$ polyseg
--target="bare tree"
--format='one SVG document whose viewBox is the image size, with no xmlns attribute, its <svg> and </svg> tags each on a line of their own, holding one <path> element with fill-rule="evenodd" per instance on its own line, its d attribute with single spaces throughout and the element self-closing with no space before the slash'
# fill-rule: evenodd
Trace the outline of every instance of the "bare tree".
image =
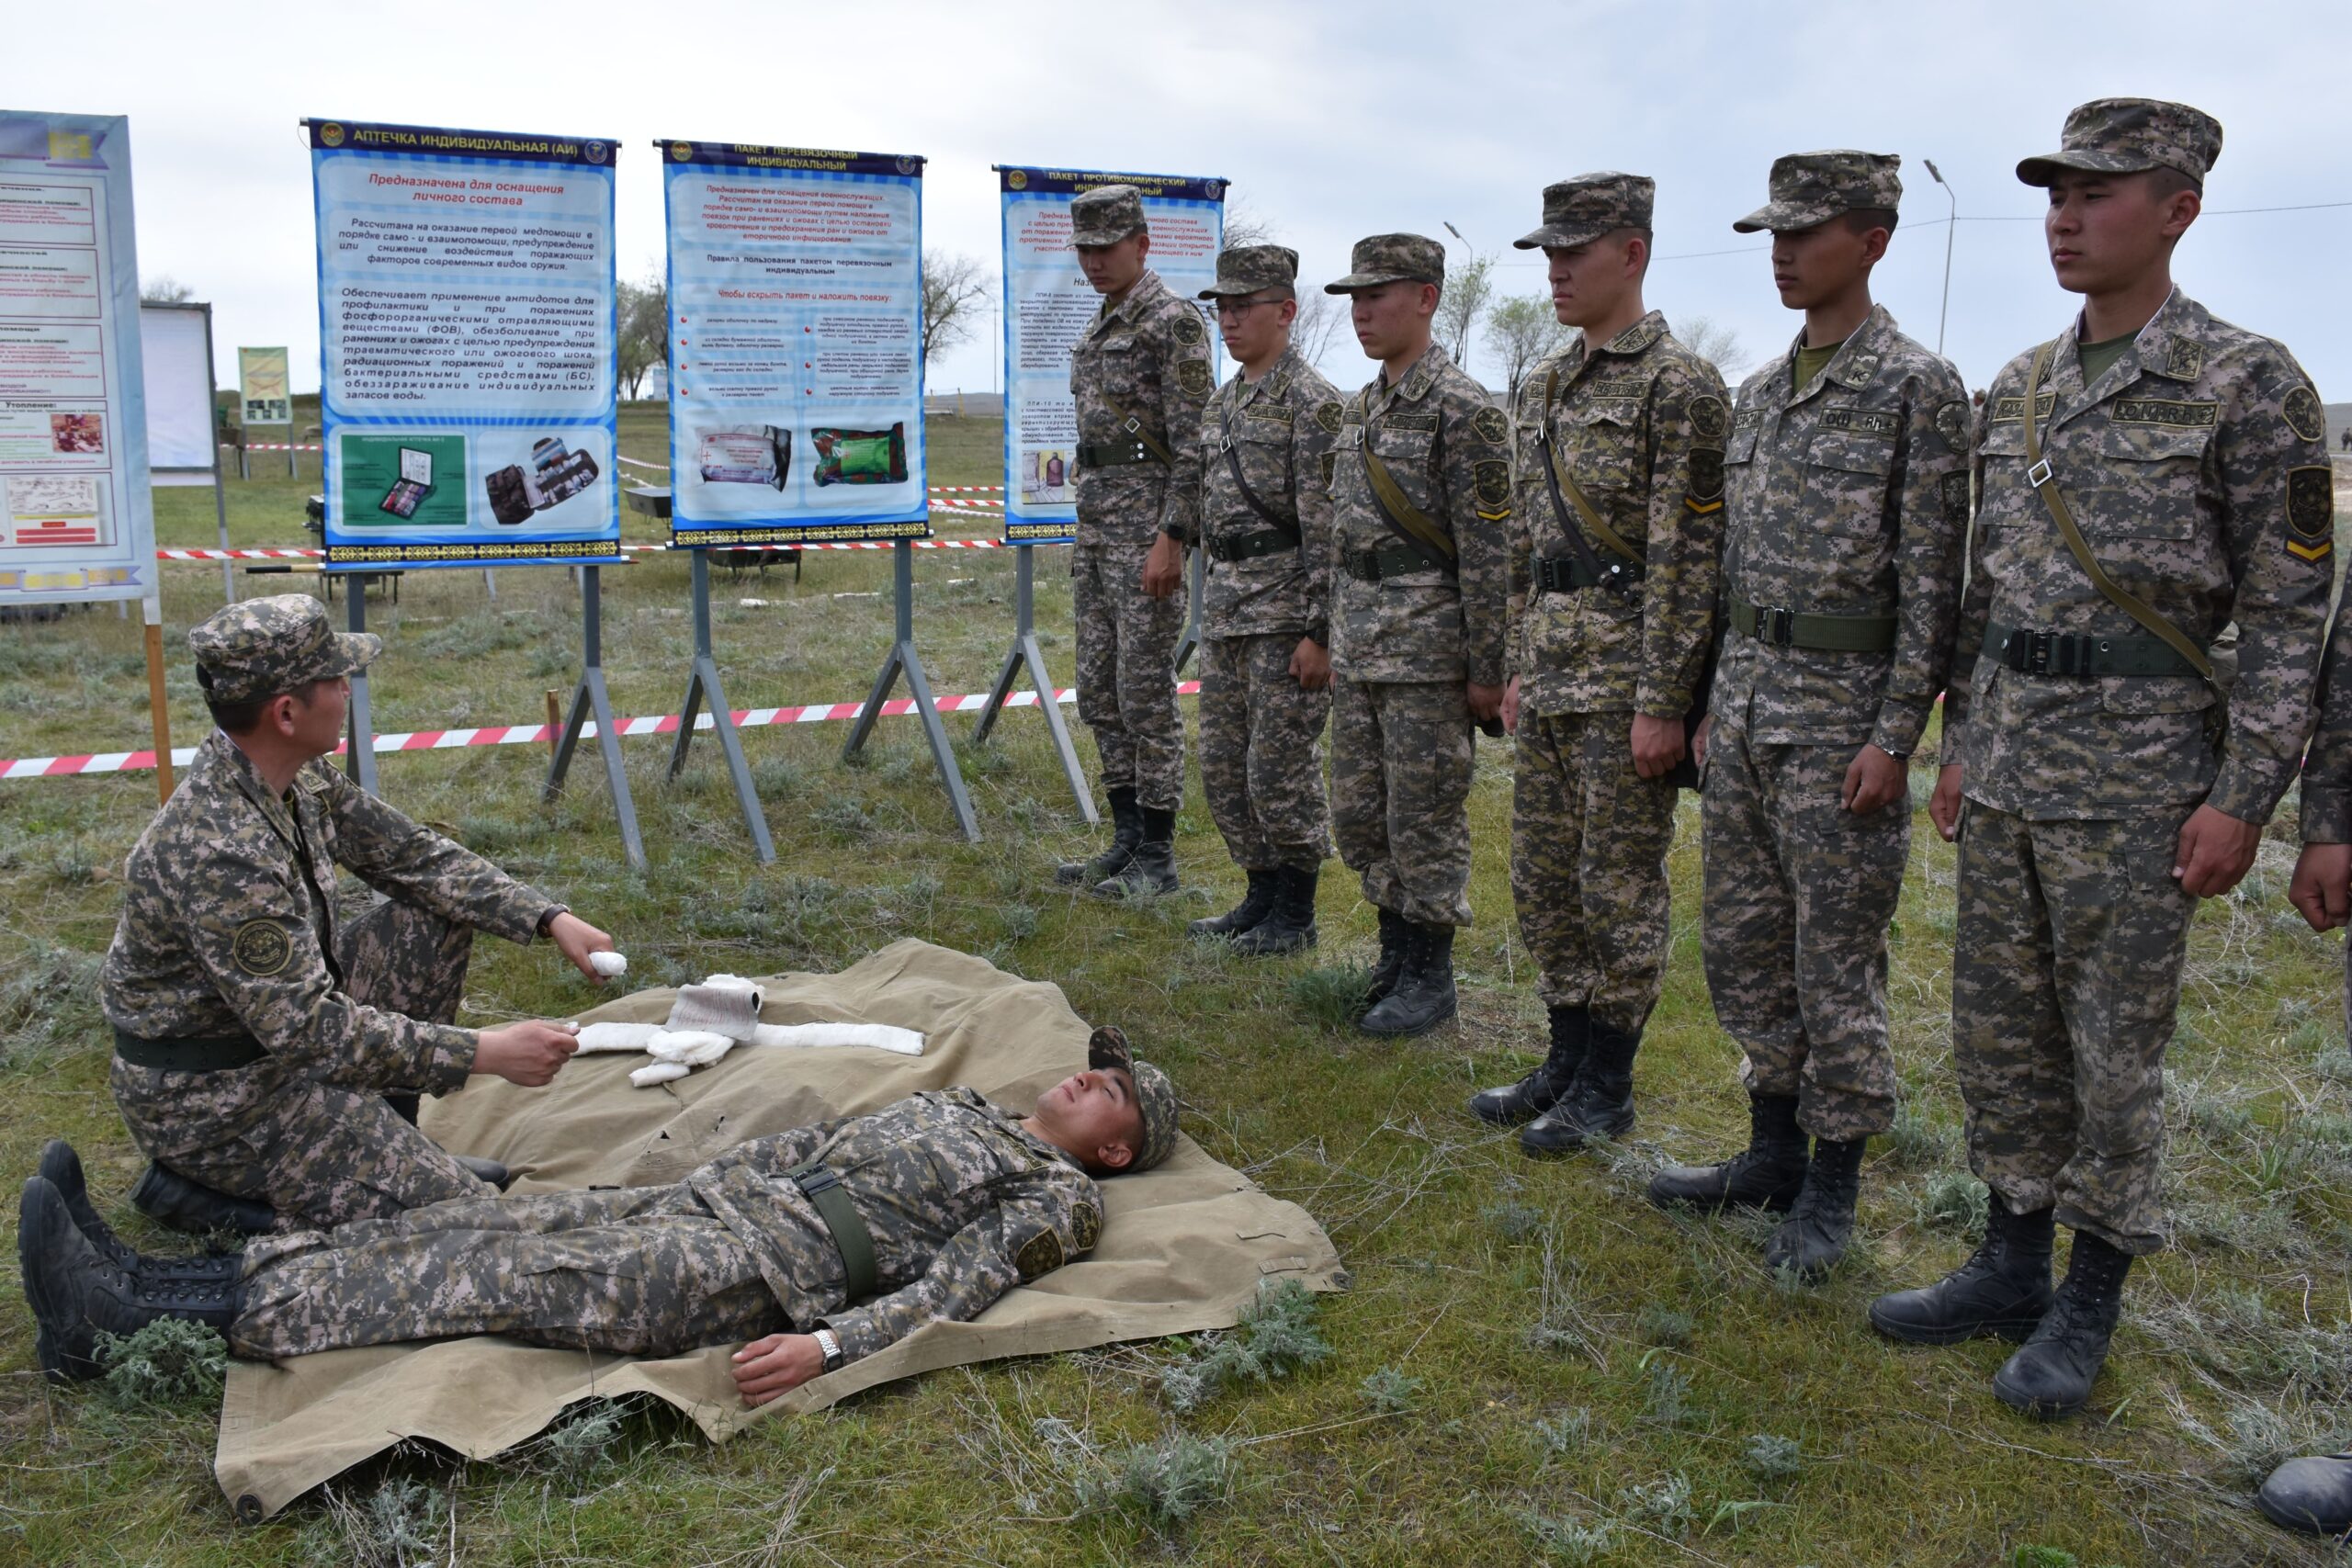
<svg viewBox="0 0 2352 1568">
<path fill-rule="evenodd" d="M 1681 318 L 1673 327 L 1674 336 L 1693 353 L 1713 364 L 1725 381 L 1735 381 L 1752 363 L 1736 332 L 1702 314 Z"/>
<path fill-rule="evenodd" d="M 143 303 L 159 304 L 176 304 L 189 302 L 195 300 L 195 289 L 166 275 L 141 284 L 141 299 Z"/>
<path fill-rule="evenodd" d="M 926 360 L 969 339 L 978 329 L 979 317 L 987 309 L 994 291 L 994 278 L 980 261 L 967 254 L 928 250 L 923 256 L 923 313 L 922 350 Z"/>
<path fill-rule="evenodd" d="M 638 398 L 644 379 L 656 365 L 667 367 L 669 333 L 669 310 L 666 276 L 657 271 L 639 283 L 620 282 L 616 296 L 616 340 L 619 378 L 628 398 Z"/>
<path fill-rule="evenodd" d="M 1319 288 L 1306 288 L 1298 294 L 1298 310 L 1292 327 L 1292 345 L 1307 365 L 1321 371 L 1324 359 L 1333 352 L 1342 339 L 1342 329 L 1349 326 L 1349 308 L 1344 299 L 1328 294 Z"/>
<path fill-rule="evenodd" d="M 1457 268 L 1449 267 L 1432 325 L 1434 338 L 1456 363 L 1466 369 L 1470 344 L 1493 299 L 1495 256 L 1472 254 L 1467 263 Z"/>
<path fill-rule="evenodd" d="M 1558 322 L 1549 294 L 1533 294 L 1501 300 L 1487 314 L 1484 343 L 1489 353 L 1504 367 L 1506 376 L 1498 390 L 1508 399 L 1536 363 L 1566 344 L 1573 331 Z"/>
</svg>

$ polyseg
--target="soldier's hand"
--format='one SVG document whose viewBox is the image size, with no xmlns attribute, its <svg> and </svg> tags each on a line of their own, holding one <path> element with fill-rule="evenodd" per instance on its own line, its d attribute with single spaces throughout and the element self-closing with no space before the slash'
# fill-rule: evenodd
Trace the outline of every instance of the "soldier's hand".
<svg viewBox="0 0 2352 1568">
<path fill-rule="evenodd" d="M 1956 836 L 1962 804 L 1962 765 L 1953 763 L 1941 766 L 1928 805 L 1928 812 L 1931 820 L 1942 838 L 1949 842 Z"/>
<path fill-rule="evenodd" d="M 1636 773 L 1645 780 L 1664 777 L 1680 761 L 1686 750 L 1683 720 L 1677 718 L 1662 718 L 1636 713 L 1632 722 L 1631 743 Z"/>
<path fill-rule="evenodd" d="M 548 1083 L 578 1049 L 576 1025 L 552 1023 L 540 1021 L 526 1021 L 480 1032 L 472 1072 L 500 1077 L 523 1087 L 542 1087 Z"/>
<path fill-rule="evenodd" d="M 730 1369 L 745 1404 L 758 1407 L 817 1376 L 823 1367 L 823 1352 L 812 1335 L 775 1334 L 749 1343 L 730 1357 Z"/>
<path fill-rule="evenodd" d="M 2316 932 L 2345 925 L 2352 913 L 2352 844 L 2306 843 L 2301 850 L 2288 889 L 2290 901 Z"/>
<path fill-rule="evenodd" d="M 1516 733 L 1520 714 L 1521 679 L 1514 675 L 1507 681 L 1498 716 L 1507 732 Z"/>
<path fill-rule="evenodd" d="M 616 951 L 616 943 L 611 936 L 566 911 L 556 916 L 548 926 L 548 938 L 561 953 L 594 982 L 602 985 L 605 977 L 597 974 L 590 960 L 591 953 Z"/>
<path fill-rule="evenodd" d="M 1174 537 L 1163 532 L 1156 535 L 1147 558 L 1140 583 L 1141 591 L 1152 599 L 1165 599 L 1174 593 L 1182 583 L 1185 547 Z"/>
<path fill-rule="evenodd" d="M 1288 671 L 1305 692 L 1317 692 L 1329 689 L 1331 683 L 1331 668 L 1328 649 L 1309 637 L 1302 637 L 1289 662 Z"/>
<path fill-rule="evenodd" d="M 2199 898 L 2225 894 L 2242 879 L 2254 863 L 2260 839 L 2260 826 L 2239 819 L 2208 805 L 2198 807 L 2181 830 L 2173 874 L 2184 890 Z"/>
<path fill-rule="evenodd" d="M 1690 742 L 1694 768 L 1703 769 L 1708 747 L 1712 732 L 1712 716 L 1708 715 L 1692 729 Z"/>
<path fill-rule="evenodd" d="M 1465 703 L 1473 717 L 1482 723 L 1498 720 L 1510 688 L 1506 685 L 1484 685 L 1474 682 L 1465 683 Z"/>
<path fill-rule="evenodd" d="M 1858 816 L 1874 813 L 1907 795 L 1907 776 L 1904 763 L 1875 745 L 1865 742 L 1850 764 L 1842 784 L 1841 802 L 1847 810 Z"/>
</svg>

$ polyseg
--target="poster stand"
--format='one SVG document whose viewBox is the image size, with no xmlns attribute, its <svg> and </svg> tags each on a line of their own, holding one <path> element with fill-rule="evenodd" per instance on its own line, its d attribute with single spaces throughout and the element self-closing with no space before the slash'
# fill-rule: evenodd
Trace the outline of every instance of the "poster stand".
<svg viewBox="0 0 2352 1568">
<path fill-rule="evenodd" d="M 1091 827 L 1100 823 L 1091 791 L 1072 744 L 1034 626 L 1034 545 L 1013 545 L 1017 559 L 1015 634 L 1005 661 L 981 708 L 972 735 L 975 744 L 986 743 L 1024 667 L 1046 719 L 1053 745 L 1084 821 Z"/>
<path fill-rule="evenodd" d="M 167 804 L 175 786 L 162 632 L 162 618 L 159 595 L 150 594 L 143 602 L 144 637 L 159 805 Z"/>
<path fill-rule="evenodd" d="M 647 862 L 621 755 L 619 738 L 601 666 L 601 564 L 586 564 L 578 568 L 582 590 L 583 666 L 550 766 L 542 798 L 550 803 L 559 795 L 586 719 L 593 712 L 598 745 L 616 809 L 624 847 L 630 865 L 642 871 Z"/>
<path fill-rule="evenodd" d="M 842 753 L 844 762 L 856 756 L 880 714 L 886 698 L 902 671 L 905 676 L 915 712 L 920 716 L 935 761 L 963 833 L 967 841 L 979 842 L 980 835 L 959 767 L 939 716 L 912 635 L 912 543 L 903 539 L 893 542 L 895 639 L 870 694 L 859 713 Z"/>
<path fill-rule="evenodd" d="M 369 704 L 369 678 L 365 669 L 351 675 L 347 716 L 346 773 L 365 792 L 379 795 Z M 365 576 L 356 576 L 346 595 L 347 628 L 353 635 L 366 632 Z M 329 584 L 335 574 L 333 569 L 322 568 L 322 585 Z"/>
</svg>

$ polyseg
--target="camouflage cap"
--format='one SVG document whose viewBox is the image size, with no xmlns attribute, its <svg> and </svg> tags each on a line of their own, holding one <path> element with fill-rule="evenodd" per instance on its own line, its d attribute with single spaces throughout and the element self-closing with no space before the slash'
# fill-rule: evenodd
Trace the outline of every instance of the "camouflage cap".
<svg viewBox="0 0 2352 1568">
<path fill-rule="evenodd" d="M 1135 186 L 1116 183 L 1080 193 L 1071 202 L 1071 246 L 1111 245 L 1148 228 L 1140 192 Z"/>
<path fill-rule="evenodd" d="M 2086 103 L 2071 111 L 2064 125 L 2061 152 L 2022 160 L 2016 168 L 2018 179 L 2029 186 L 2048 186 L 2067 170 L 2103 173 L 2140 172 L 2161 166 L 2175 169 L 2201 185 L 2222 149 L 2222 132 L 2220 122 L 2201 111 L 2183 104 L 2140 98 L 2109 98 Z"/>
<path fill-rule="evenodd" d="M 1512 243 L 1517 249 L 1567 248 L 1584 244 L 1623 228 L 1648 229 L 1652 224 L 1656 186 L 1651 178 L 1611 171 L 1579 175 L 1547 186 L 1543 193 L 1543 227 Z"/>
<path fill-rule="evenodd" d="M 1350 275 L 1324 287 L 1328 294 L 1343 294 L 1396 281 L 1426 282 L 1442 287 L 1445 268 L 1444 249 L 1435 241 L 1420 235 L 1399 233 L 1372 236 L 1360 241 L 1351 249 Z"/>
<path fill-rule="evenodd" d="M 1810 229 L 1839 214 L 1859 209 L 1897 209 L 1902 193 L 1899 155 L 1848 150 L 1834 150 L 1785 155 L 1775 160 L 1770 169 L 1768 205 L 1732 224 L 1736 231 L 1746 233 L 1766 231 L 1783 232 Z"/>
<path fill-rule="evenodd" d="M 1178 1102 L 1172 1084 L 1164 1072 L 1152 1065 L 1136 1058 L 1122 1031 L 1108 1025 L 1095 1028 L 1089 1041 L 1089 1067 L 1095 1069 L 1120 1069 L 1127 1072 L 1134 1082 L 1142 1122 L 1141 1145 L 1124 1172 L 1141 1172 L 1162 1163 L 1173 1150 L 1178 1132 Z"/>
<path fill-rule="evenodd" d="M 1295 287 L 1299 259 L 1295 251 L 1272 243 L 1227 248 L 1218 254 L 1216 282 L 1197 294 L 1201 299 L 1244 296 L 1265 289 Z"/>
<path fill-rule="evenodd" d="M 222 607 L 189 632 L 187 640 L 198 660 L 199 683 L 211 700 L 223 703 L 244 702 L 290 692 L 311 681 L 351 674 L 365 669 L 381 652 L 381 638 L 372 634 L 336 633 L 331 629 L 324 604 L 308 594 L 287 594 L 243 601 Z"/>
</svg>

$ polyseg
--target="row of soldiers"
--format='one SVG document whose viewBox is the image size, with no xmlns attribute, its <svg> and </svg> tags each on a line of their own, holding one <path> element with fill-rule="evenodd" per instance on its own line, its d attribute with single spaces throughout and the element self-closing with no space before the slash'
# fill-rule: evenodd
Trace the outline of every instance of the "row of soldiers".
<svg viewBox="0 0 2352 1568">
<path fill-rule="evenodd" d="M 2130 1262 L 2159 1247 L 2160 1083 L 2194 905 L 2237 884 L 2311 735 L 2332 572 L 2335 503 L 2321 400 L 2283 346 L 2218 320 L 2173 287 L 2171 252 L 2197 216 L 2222 128 L 2187 105 L 2109 98 L 2073 111 L 2059 152 L 2020 163 L 2019 180 L 2047 191 L 2050 262 L 2084 309 L 2064 333 L 2011 361 L 1975 408 L 1951 365 L 1901 333 L 1869 287 L 1898 222 L 1899 158 L 1850 151 L 1783 156 L 1742 232 L 1770 231 L 1774 286 L 1805 329 L 1736 393 L 1645 303 L 1654 183 L 1614 172 L 1555 183 L 1521 248 L 1544 251 L 1557 319 L 1578 332 L 1498 402 L 1430 340 L 1445 254 L 1417 234 L 1367 238 L 1335 283 L 1378 377 L 1344 398 L 1288 344 L 1297 258 L 1271 244 L 1224 252 L 1210 299 L 1240 372 L 1213 393 L 1203 321 L 1153 274 L 1139 196 L 1113 186 L 1073 203 L 1074 244 L 1106 305 L 1072 355 L 1081 436 L 1076 576 L 1080 712 L 1097 739 L 1116 829 L 1109 850 L 1063 874 L 1110 894 L 1170 889 L 1183 756 L 1170 664 L 1183 548 L 1207 552 L 1200 722 L 1207 803 L 1250 888 L 1238 909 L 1195 925 L 1261 954 L 1308 945 L 1328 827 L 1378 915 L 1382 945 L 1366 1031 L 1409 1035 L 1454 1014 L 1452 938 L 1469 919 L 1467 801 L 1477 728 L 1516 735 L 1511 886 L 1551 1023 L 1544 1062 L 1470 1105 L 1537 1154 L 1572 1150 L 1634 1126 L 1633 1066 L 1661 987 L 1677 788 L 1702 787 L 1704 964 L 1718 1018 L 1744 1050 L 1751 1137 L 1729 1160 L 1658 1175 L 1658 1203 L 1780 1212 L 1767 1262 L 1818 1280 L 1849 1245 L 1867 1141 L 1892 1126 L 1898 1091 L 1886 1021 L 1887 935 L 1909 853 L 1911 763 L 1945 699 L 1932 822 L 1961 848 L 1952 1029 L 1973 1168 L 1993 1190 L 1986 1243 L 1943 1282 L 1878 1300 L 1871 1320 L 1894 1338 L 1940 1345 L 1987 1333 L 2026 1341 L 1995 1381 L 2001 1399 L 2039 1416 L 2080 1409 L 2104 1359 Z M 2336 700 L 2316 754 L 2295 897 L 2315 926 L 2342 921 L 2352 849 L 2352 699 Z M 2064 1283 L 2052 1284 L 2056 1221 L 2076 1233 Z M 2234 624 L 2234 680 L 2211 649 Z M 1329 719 L 1329 819 L 1317 740 Z"/>
</svg>

